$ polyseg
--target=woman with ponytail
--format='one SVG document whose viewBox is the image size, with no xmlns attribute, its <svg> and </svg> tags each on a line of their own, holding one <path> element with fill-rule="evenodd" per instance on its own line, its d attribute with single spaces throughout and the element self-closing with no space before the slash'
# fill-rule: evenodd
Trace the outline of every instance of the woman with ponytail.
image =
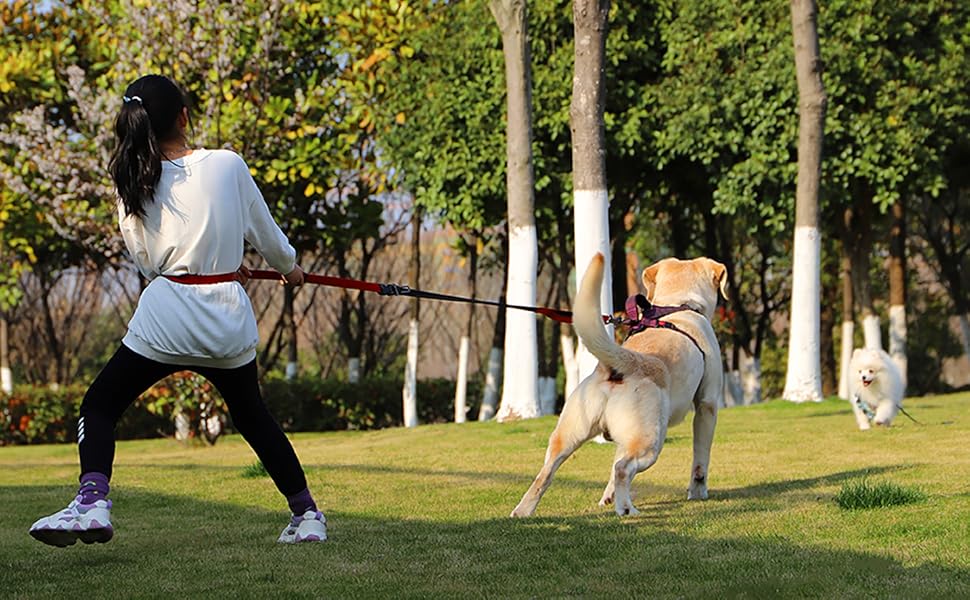
<svg viewBox="0 0 970 600">
<path fill-rule="evenodd" d="M 114 429 L 123 412 L 142 393 L 159 380 L 179 370 L 191 370 L 210 380 L 223 396 L 235 426 L 255 452 L 292 510 L 290 521 L 277 540 L 283 544 L 326 540 L 326 521 L 309 492 L 303 469 L 290 443 L 264 405 L 257 382 L 256 349 L 258 338 L 254 313 L 243 286 L 247 271 L 242 265 L 244 242 L 249 242 L 281 276 L 285 285 L 301 285 L 304 273 L 295 261 L 296 252 L 275 222 L 242 157 L 228 150 L 192 149 L 188 143 L 189 110 L 186 95 L 171 78 L 148 74 L 129 85 L 122 97 L 115 127 L 117 143 L 109 167 L 119 195 L 119 222 L 125 243 L 138 270 L 149 280 L 118 349 L 89 388 L 80 407 L 78 442 L 80 461 L 80 490 L 66 509 L 35 521 L 29 533 L 42 542 L 56 546 L 108 541 L 113 537 L 108 496 L 115 448 Z"/>
</svg>

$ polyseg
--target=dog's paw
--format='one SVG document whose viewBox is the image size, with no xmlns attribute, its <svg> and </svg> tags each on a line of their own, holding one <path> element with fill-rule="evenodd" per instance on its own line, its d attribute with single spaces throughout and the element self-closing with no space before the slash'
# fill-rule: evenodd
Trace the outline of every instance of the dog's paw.
<svg viewBox="0 0 970 600">
<path fill-rule="evenodd" d="M 622 508 L 618 506 L 616 508 L 616 512 L 618 516 L 636 516 L 640 514 L 640 513 L 636 508 L 631 505 Z"/>
<path fill-rule="evenodd" d="M 707 486 L 701 487 L 700 486 L 696 488 L 692 487 L 688 489 L 688 500 L 708 500 L 708 491 L 706 487 Z"/>
<path fill-rule="evenodd" d="M 512 518 L 523 518 L 531 516 L 534 512 L 523 509 L 519 507 L 517 507 L 508 515 Z"/>
<path fill-rule="evenodd" d="M 599 506 L 608 506 L 613 504 L 614 500 L 614 496 L 611 492 L 610 494 L 604 494 L 598 502 Z"/>
</svg>

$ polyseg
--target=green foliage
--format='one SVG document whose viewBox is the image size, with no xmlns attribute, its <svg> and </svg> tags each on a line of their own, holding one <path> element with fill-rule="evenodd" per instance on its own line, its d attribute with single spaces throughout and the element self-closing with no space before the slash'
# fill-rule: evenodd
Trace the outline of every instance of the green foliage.
<svg viewBox="0 0 970 600">
<path fill-rule="evenodd" d="M 271 412 L 286 431 L 364 430 L 398 426 L 403 423 L 401 396 L 403 381 L 398 377 L 367 377 L 357 383 L 313 378 L 298 378 L 290 381 L 276 377 L 265 380 L 262 387 L 264 399 Z M 455 383 L 447 380 L 419 380 L 417 389 L 419 422 L 430 423 L 453 421 Z M 477 414 L 477 402 L 480 395 L 476 382 L 469 382 L 467 393 L 469 401 L 469 415 Z"/>
<path fill-rule="evenodd" d="M 921 502 L 927 499 L 927 495 L 920 489 L 911 487 L 906 487 L 887 481 L 871 483 L 866 479 L 844 484 L 835 498 L 837 505 L 841 508 L 847 510 L 856 510 L 888 507 Z"/>
<path fill-rule="evenodd" d="M 67 386 L 47 387 L 22 385 L 15 387 L 11 394 L 0 394 L 0 446 L 14 444 L 57 443 L 71 442 L 75 440 L 80 407 L 86 388 L 82 386 Z M 170 419 L 148 409 L 144 403 L 137 402 L 126 411 L 118 425 L 116 433 L 119 439 L 136 439 L 159 436 L 172 429 Z"/>
</svg>

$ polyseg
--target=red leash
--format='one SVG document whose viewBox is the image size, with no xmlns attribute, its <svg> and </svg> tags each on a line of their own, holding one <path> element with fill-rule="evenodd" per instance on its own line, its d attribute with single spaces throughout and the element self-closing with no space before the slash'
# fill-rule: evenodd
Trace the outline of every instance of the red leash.
<svg viewBox="0 0 970 600">
<path fill-rule="evenodd" d="M 562 323 L 572 324 L 572 312 L 553 308 L 515 305 L 503 302 L 464 297 L 419 290 L 396 284 L 382 284 L 353 279 L 304 273 L 304 282 L 332 287 L 337 287 L 372 292 L 387 296 L 408 296 L 418 298 L 496 306 L 533 312 Z M 169 280 L 179 283 L 193 285 L 210 284 L 231 281 L 240 281 L 244 278 L 236 272 L 226 274 L 165 276 Z M 249 279 L 282 281 L 282 275 L 276 271 L 255 269 L 250 271 Z M 608 321 L 609 317 L 603 319 Z"/>
</svg>

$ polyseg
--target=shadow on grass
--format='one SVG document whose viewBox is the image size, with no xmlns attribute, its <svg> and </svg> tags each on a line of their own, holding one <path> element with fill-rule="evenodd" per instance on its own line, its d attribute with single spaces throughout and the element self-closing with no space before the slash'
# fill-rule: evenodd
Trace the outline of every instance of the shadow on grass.
<svg viewBox="0 0 970 600">
<path fill-rule="evenodd" d="M 689 597 L 742 598 L 832 597 L 873 597 L 886 595 L 888 582 L 895 597 L 967 597 L 970 593 L 970 570 L 931 563 L 908 567 L 881 554 L 795 545 L 782 537 L 711 537 L 684 535 L 648 519 L 621 519 L 599 515 L 567 518 L 494 519 L 459 522 L 428 521 L 417 514 L 407 520 L 335 510 L 328 514 L 331 540 L 325 544 L 284 547 L 274 541 L 285 520 L 284 512 L 156 494 L 140 490 L 116 490 L 114 516 L 117 536 L 110 544 L 59 549 L 41 545 L 27 535 L 27 527 L 39 514 L 55 509 L 63 494 L 63 487 L 0 487 L 0 578 L 4 597 L 76 598 L 80 589 L 97 590 L 97 597 L 210 597 L 457 598 L 584 597 L 619 596 L 644 598 Z M 852 471 L 831 477 L 852 477 Z"/>
</svg>

